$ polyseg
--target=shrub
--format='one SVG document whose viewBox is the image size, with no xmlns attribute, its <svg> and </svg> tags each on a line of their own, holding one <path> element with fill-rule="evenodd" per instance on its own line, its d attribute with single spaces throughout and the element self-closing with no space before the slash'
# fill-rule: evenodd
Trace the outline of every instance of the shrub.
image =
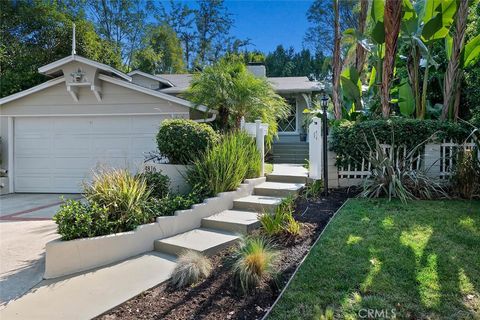
<svg viewBox="0 0 480 320">
<path fill-rule="evenodd" d="M 278 236 L 283 235 L 292 236 L 296 236 L 300 235 L 301 231 L 301 227 L 299 223 L 293 218 L 295 198 L 291 196 L 282 200 L 273 213 L 265 213 L 259 216 L 259 218 L 263 232 L 269 236 Z"/>
<path fill-rule="evenodd" d="M 145 172 L 138 175 L 139 179 L 144 179 L 149 189 L 152 196 L 158 198 L 163 198 L 169 194 L 170 182 L 170 178 L 167 176 L 159 172 Z"/>
<path fill-rule="evenodd" d="M 477 150 L 463 150 L 463 148 L 457 152 L 457 159 L 454 171 L 451 179 L 453 192 L 457 194 L 462 198 L 471 199 L 475 196 L 478 196 L 478 192 L 480 191 L 480 164 L 478 160 Z"/>
<path fill-rule="evenodd" d="M 150 198 L 146 204 L 146 209 L 152 217 L 165 216 L 169 216 L 173 215 L 175 211 L 189 209 L 192 205 L 203 202 L 203 196 L 197 193 L 193 192 L 186 195 L 168 195 L 162 198 Z"/>
<path fill-rule="evenodd" d="M 244 238 L 234 254 L 235 261 L 233 266 L 233 270 L 235 277 L 235 283 L 240 287 L 241 291 L 245 294 L 251 291 L 256 287 L 264 280 L 271 278 L 274 273 L 274 264 L 278 254 L 273 249 L 269 242 L 263 238 L 259 237 L 247 237 Z"/>
<path fill-rule="evenodd" d="M 167 120 L 163 121 L 161 126 L 157 135 L 157 142 L 158 148 L 161 154 L 167 157 L 172 164 L 189 164 L 206 151 L 208 147 L 216 144 L 219 140 L 219 136 L 208 124 L 200 123 L 191 120 L 179 119 L 172 120 Z"/>
<path fill-rule="evenodd" d="M 207 278 L 211 272 L 212 266 L 209 259 L 203 255 L 199 253 L 194 251 L 188 250 L 183 253 L 179 256 L 177 260 L 177 264 L 172 273 L 171 278 L 171 284 L 178 289 L 198 283 L 202 279 Z"/>
<path fill-rule="evenodd" d="M 441 184 L 428 176 L 426 171 L 421 169 L 414 169 L 418 151 L 425 142 L 419 144 L 412 149 L 408 151 L 404 157 L 396 159 L 391 158 L 383 148 L 374 135 L 375 141 L 375 149 L 369 151 L 367 158 L 371 165 L 371 175 L 364 181 L 363 190 L 359 195 L 363 197 L 377 197 L 386 196 L 390 199 L 397 198 L 405 203 L 409 200 L 414 199 L 430 199 L 437 196 L 447 196 Z M 396 150 L 396 146 L 392 144 L 392 149 Z"/>
<path fill-rule="evenodd" d="M 235 190 L 241 184 L 244 179 L 258 177 L 261 169 L 261 158 L 256 147 L 255 140 L 243 132 L 239 131 L 224 136 L 221 142 L 211 148 L 200 158 L 195 161 L 192 167 L 187 170 L 187 182 L 194 188 L 201 189 L 207 195 L 214 195 L 222 192 Z"/>
<path fill-rule="evenodd" d="M 150 193 L 148 189 L 146 181 L 142 178 L 132 175 L 126 170 L 113 170 L 96 173 L 92 183 L 84 187 L 84 197 L 91 203 L 95 203 L 107 209 L 109 215 L 108 219 L 115 222 L 113 232 L 120 232 L 132 230 L 137 226 L 151 221 L 151 217 L 143 210 Z"/>
<path fill-rule="evenodd" d="M 446 138 L 451 139 L 457 142 L 462 142 L 468 136 L 469 130 L 466 125 L 451 122 L 431 120 L 421 120 L 401 118 L 392 118 L 388 120 L 374 120 L 359 122 L 353 122 L 345 121 L 338 125 L 332 128 L 332 137 L 329 148 L 337 154 L 337 165 L 346 166 L 350 163 L 354 163 L 361 160 L 364 155 L 370 151 L 370 146 L 375 145 L 377 139 L 383 143 L 388 144 L 393 144 L 411 149 L 420 143 L 428 139 L 436 132 L 436 140 L 441 140 Z"/>
<path fill-rule="evenodd" d="M 76 200 L 69 199 L 59 207 L 60 208 L 53 218 L 58 226 L 57 230 L 63 240 L 70 240 L 80 238 L 106 235 L 112 232 L 114 222 L 109 220 L 109 211 L 104 207 L 102 207 L 95 203 L 89 204 Z"/>
<path fill-rule="evenodd" d="M 304 193 L 305 198 L 309 199 L 310 198 L 315 198 L 319 197 L 323 190 L 324 189 L 323 180 L 313 180 L 315 181 L 310 181 L 306 184 L 305 188 Z"/>
</svg>

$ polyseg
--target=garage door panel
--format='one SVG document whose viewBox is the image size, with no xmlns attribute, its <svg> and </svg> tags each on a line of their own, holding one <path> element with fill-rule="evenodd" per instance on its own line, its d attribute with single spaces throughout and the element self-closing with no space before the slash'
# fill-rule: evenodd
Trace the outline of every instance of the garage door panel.
<svg viewBox="0 0 480 320">
<path fill-rule="evenodd" d="M 156 150 L 155 136 L 163 116 L 107 116 L 103 117 L 57 117 L 15 118 L 14 131 L 14 169 L 15 175 L 14 184 L 16 192 L 81 192 L 82 181 L 90 181 L 94 170 L 113 168 L 126 168 L 134 172 L 138 171 L 143 161 L 143 153 Z"/>
</svg>

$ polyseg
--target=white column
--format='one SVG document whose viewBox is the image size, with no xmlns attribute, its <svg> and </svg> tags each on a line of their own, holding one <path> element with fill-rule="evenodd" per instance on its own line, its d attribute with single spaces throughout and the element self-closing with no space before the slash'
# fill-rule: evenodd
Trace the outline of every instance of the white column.
<svg viewBox="0 0 480 320">
<path fill-rule="evenodd" d="M 261 171 L 260 176 L 264 176 L 264 134 L 265 134 L 263 129 L 261 126 L 261 120 L 255 120 L 256 128 L 256 141 L 257 149 L 258 149 L 261 156 Z"/>
<path fill-rule="evenodd" d="M 322 122 L 320 118 L 314 117 L 309 127 L 309 177 L 316 180 L 321 179 L 323 174 L 322 165 L 322 152 L 323 148 L 322 129 Z"/>
</svg>

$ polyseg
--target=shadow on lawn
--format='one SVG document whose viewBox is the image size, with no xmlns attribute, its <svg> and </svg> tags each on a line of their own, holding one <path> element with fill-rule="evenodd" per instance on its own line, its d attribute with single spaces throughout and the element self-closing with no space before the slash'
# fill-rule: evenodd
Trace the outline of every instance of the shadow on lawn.
<svg viewBox="0 0 480 320">
<path fill-rule="evenodd" d="M 411 203 L 407 209 L 400 204 L 394 206 L 390 203 L 384 211 L 389 213 L 384 215 L 364 214 L 361 220 L 362 227 L 357 229 L 358 233 L 349 235 L 346 240 L 347 247 L 344 253 L 349 254 L 349 246 L 355 249 L 355 253 L 351 252 L 356 267 L 349 282 L 349 287 L 344 289 L 340 300 L 344 315 L 359 316 L 367 314 L 368 310 L 377 310 L 385 319 L 394 315 L 400 318 L 430 318 L 447 317 L 451 319 L 466 319 L 480 316 L 480 274 L 478 268 L 480 264 L 478 253 L 480 246 L 479 217 L 469 212 L 467 204 L 464 212 L 442 212 L 432 219 L 432 215 L 424 216 L 416 207 L 416 203 Z"/>
</svg>

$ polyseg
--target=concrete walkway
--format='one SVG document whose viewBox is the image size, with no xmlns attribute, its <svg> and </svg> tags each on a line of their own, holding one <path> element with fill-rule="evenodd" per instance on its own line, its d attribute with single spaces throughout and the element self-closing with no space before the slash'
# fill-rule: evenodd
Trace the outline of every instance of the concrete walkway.
<svg viewBox="0 0 480 320">
<path fill-rule="evenodd" d="M 175 257 L 155 252 L 152 252 L 106 267 L 90 272 L 64 278 L 43 281 L 21 298 L 10 302 L 4 309 L 0 310 L 0 320 L 33 319 L 40 320 L 44 319 L 53 320 L 67 319 L 71 320 L 78 319 L 90 319 L 122 303 L 148 289 L 168 280 L 175 265 Z"/>
</svg>

